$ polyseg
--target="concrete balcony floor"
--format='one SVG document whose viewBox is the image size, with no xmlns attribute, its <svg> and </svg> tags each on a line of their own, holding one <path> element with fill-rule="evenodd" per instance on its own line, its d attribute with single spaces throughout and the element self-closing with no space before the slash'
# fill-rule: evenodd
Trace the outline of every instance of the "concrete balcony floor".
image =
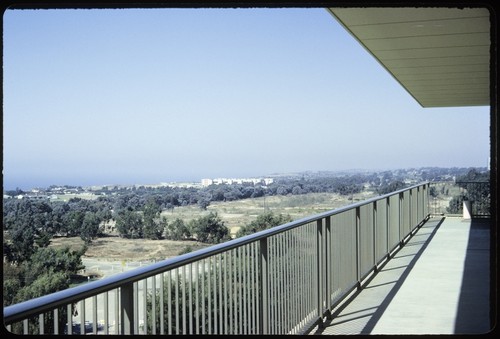
<svg viewBox="0 0 500 339">
<path fill-rule="evenodd" d="M 333 320 L 327 320 L 322 328 L 315 328 L 310 334 L 393 334 L 409 335 L 416 334 L 481 334 L 490 332 L 490 244 L 489 219 L 464 219 L 457 217 L 435 217 L 428 220 L 393 257 L 383 265 L 378 273 L 372 277 L 363 289 L 353 294 L 349 302 L 345 303 L 335 310 Z"/>
</svg>

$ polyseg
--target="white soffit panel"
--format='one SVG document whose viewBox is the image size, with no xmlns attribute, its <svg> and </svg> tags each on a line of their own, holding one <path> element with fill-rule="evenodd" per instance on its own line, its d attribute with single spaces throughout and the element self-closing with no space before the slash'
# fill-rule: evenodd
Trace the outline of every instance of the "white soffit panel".
<svg viewBox="0 0 500 339">
<path fill-rule="evenodd" d="M 490 15 L 488 10 L 482 8 L 327 8 L 331 13 L 395 78 L 423 107 L 485 106 L 490 105 L 489 89 L 490 85 L 489 69 L 490 55 Z"/>
</svg>

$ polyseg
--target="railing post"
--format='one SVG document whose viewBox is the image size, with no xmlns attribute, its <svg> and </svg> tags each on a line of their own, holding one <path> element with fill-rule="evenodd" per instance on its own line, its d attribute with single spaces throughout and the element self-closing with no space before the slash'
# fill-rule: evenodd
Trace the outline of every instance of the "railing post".
<svg viewBox="0 0 500 339">
<path fill-rule="evenodd" d="M 323 319 L 322 312 L 323 308 L 322 293 L 322 252 L 323 224 L 322 219 L 318 219 L 316 223 L 317 223 L 317 235 L 316 239 L 317 249 L 317 290 L 317 308 L 318 326 L 321 327 L 323 326 Z"/>
<path fill-rule="evenodd" d="M 420 224 L 420 220 L 422 213 L 420 213 L 420 204 L 421 206 L 420 198 L 422 194 L 421 193 L 421 186 L 420 186 L 418 187 L 417 188 L 416 205 L 416 211 L 417 218 L 416 216 L 417 225 Z"/>
<path fill-rule="evenodd" d="M 260 330 L 260 334 L 269 334 L 268 309 L 268 245 L 267 241 L 268 239 L 267 237 L 260 240 L 260 266 L 259 285 L 261 293 L 259 295 L 260 302 L 259 303 L 259 316 Z"/>
<path fill-rule="evenodd" d="M 373 263 L 374 271 L 377 272 L 377 201 L 374 201 L 373 204 Z"/>
<path fill-rule="evenodd" d="M 390 232 L 390 224 L 391 226 L 390 219 L 390 197 L 387 197 L 386 200 L 386 248 L 387 258 L 389 261 L 390 257 Z"/>
<path fill-rule="evenodd" d="M 134 334 L 133 323 L 134 325 L 134 312 L 133 283 L 128 283 L 121 286 L 120 296 L 121 312 L 121 334 L 128 335 Z"/>
<path fill-rule="evenodd" d="M 325 220 L 325 266 L 324 264 L 325 270 L 325 277 L 324 281 L 325 285 L 325 294 L 326 292 L 325 298 L 327 311 L 327 315 L 328 319 L 331 319 L 331 311 L 330 306 L 331 290 L 330 286 L 331 282 L 331 259 L 330 261 L 332 251 L 331 236 L 331 217 L 327 217 Z"/>
<path fill-rule="evenodd" d="M 404 244 L 402 237 L 401 231 L 403 220 L 404 215 L 403 210 L 403 193 L 399 193 L 399 205 L 398 212 L 399 214 L 398 219 L 399 223 L 398 227 L 399 233 L 398 237 L 400 245 L 401 248 Z"/>
<path fill-rule="evenodd" d="M 356 244 L 356 278 L 358 286 L 357 285 L 358 289 L 361 289 L 361 274 L 360 272 L 361 268 L 360 243 L 360 207 L 356 207 L 355 211 L 356 213 L 355 218 L 355 222 Z"/>
</svg>

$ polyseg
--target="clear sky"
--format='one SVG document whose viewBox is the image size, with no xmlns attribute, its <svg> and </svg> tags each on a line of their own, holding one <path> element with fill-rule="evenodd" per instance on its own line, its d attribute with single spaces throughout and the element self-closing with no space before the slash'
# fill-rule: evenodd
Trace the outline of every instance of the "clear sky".
<svg viewBox="0 0 500 339">
<path fill-rule="evenodd" d="M 374 170 L 434 166 L 443 167 L 487 167 L 489 154 L 489 107 L 443 108 L 422 108 L 339 24 L 324 8 L 312 9 L 160 9 L 92 10 L 7 10 L 4 15 L 3 84 L 3 183 L 5 189 L 43 187 L 51 185 L 150 184 L 173 181 L 198 181 L 202 178 L 260 176 L 280 172 L 362 169 Z"/>
</svg>

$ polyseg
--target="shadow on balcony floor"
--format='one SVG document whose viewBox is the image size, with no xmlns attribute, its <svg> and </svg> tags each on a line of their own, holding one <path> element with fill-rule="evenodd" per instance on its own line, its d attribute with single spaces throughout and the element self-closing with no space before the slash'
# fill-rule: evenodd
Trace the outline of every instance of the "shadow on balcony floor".
<svg viewBox="0 0 500 339">
<path fill-rule="evenodd" d="M 334 311 L 335 318 L 325 323 L 324 328 L 316 329 L 311 334 L 449 334 L 486 333 L 489 329 L 489 224 L 485 221 L 479 222 L 454 218 L 438 218 L 427 221 L 403 247 L 380 270 L 368 283 L 365 288 L 355 294 L 349 301 Z"/>
</svg>

